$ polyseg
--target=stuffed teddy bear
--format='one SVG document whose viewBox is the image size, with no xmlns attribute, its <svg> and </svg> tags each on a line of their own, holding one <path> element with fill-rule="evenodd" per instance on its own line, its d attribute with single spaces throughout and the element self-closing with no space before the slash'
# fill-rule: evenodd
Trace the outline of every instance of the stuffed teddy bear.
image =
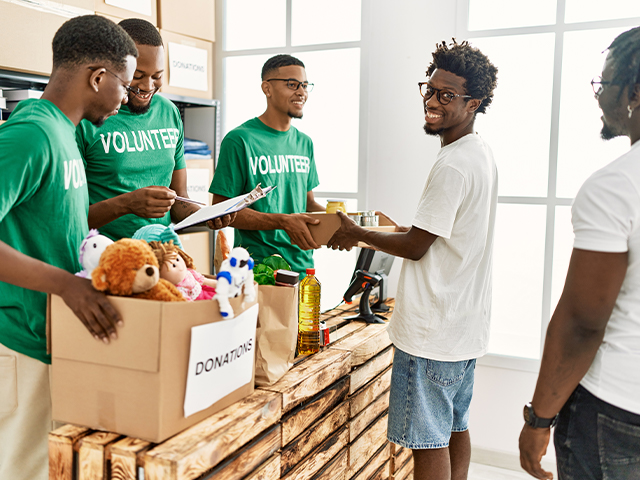
<svg viewBox="0 0 640 480">
<path fill-rule="evenodd" d="M 108 245 L 115 243 L 111 239 L 101 234 L 95 229 L 91 229 L 89 233 L 82 242 L 79 251 L 79 260 L 83 270 L 74 275 L 84 278 L 91 278 L 91 274 L 93 270 L 98 264 L 101 255 Z"/>
<path fill-rule="evenodd" d="M 92 285 L 98 290 L 113 295 L 164 301 L 184 301 L 184 297 L 172 283 L 160 278 L 158 261 L 147 241 L 123 238 L 108 246 L 101 255 L 99 263 L 92 273 Z"/>
</svg>

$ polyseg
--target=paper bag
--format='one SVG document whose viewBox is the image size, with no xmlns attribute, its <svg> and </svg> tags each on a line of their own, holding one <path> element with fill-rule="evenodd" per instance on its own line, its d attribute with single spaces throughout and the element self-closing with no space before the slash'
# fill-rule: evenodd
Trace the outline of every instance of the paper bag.
<svg viewBox="0 0 640 480">
<path fill-rule="evenodd" d="M 281 286 L 270 286 L 260 285 L 258 299 L 259 308 L 256 338 L 257 347 L 256 354 L 255 383 L 259 386 L 271 385 L 277 381 L 292 367 L 295 356 L 298 328 L 298 286 L 293 287 Z"/>
</svg>

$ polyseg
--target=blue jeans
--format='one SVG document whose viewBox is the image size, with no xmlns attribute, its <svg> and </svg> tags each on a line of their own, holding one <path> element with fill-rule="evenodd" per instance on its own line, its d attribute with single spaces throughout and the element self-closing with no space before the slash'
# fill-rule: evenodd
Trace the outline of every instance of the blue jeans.
<svg viewBox="0 0 640 480">
<path fill-rule="evenodd" d="M 640 416 L 614 406 L 601 400 L 579 385 L 561 410 L 554 436 L 559 480 L 640 480 Z"/>
</svg>

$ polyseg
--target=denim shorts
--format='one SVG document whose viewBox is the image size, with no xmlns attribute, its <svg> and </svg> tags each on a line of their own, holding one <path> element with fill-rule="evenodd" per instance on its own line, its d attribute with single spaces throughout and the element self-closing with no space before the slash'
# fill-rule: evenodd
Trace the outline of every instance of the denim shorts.
<svg viewBox="0 0 640 480">
<path fill-rule="evenodd" d="M 469 406 L 471 401 L 474 381 L 475 359 L 453 362 L 446 362 L 427 359 L 410 355 L 396 348 L 393 363 L 389 405 L 388 428 L 387 436 L 390 441 L 403 447 L 413 449 L 434 449 L 448 447 L 451 432 L 462 432 L 468 430 Z"/>
<path fill-rule="evenodd" d="M 640 480 L 640 415 L 619 408 L 601 400 L 579 385 L 561 410 L 554 435 L 559 480 Z"/>
</svg>

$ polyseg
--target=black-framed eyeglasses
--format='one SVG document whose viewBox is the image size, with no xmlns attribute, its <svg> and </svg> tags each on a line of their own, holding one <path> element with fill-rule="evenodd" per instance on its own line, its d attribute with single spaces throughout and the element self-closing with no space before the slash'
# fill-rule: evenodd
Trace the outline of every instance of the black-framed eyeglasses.
<svg viewBox="0 0 640 480">
<path fill-rule="evenodd" d="M 448 104 L 457 97 L 464 98 L 473 98 L 469 95 L 454 94 L 450 92 L 435 88 L 431 86 L 426 82 L 418 82 L 420 93 L 427 102 L 435 93 L 438 102 L 444 105 Z"/>
<path fill-rule="evenodd" d="M 117 75 L 109 70 L 103 67 L 100 68 L 102 68 L 120 81 L 127 94 L 139 95 L 141 93 L 139 88 L 135 88 L 130 86 Z M 98 69 L 97 67 L 87 67 L 91 70 L 94 71 Z"/>
<path fill-rule="evenodd" d="M 595 97 L 598 98 L 602 93 L 606 85 L 611 85 L 616 84 L 619 82 L 609 81 L 603 81 L 601 75 L 593 78 L 590 82 L 594 92 Z"/>
<path fill-rule="evenodd" d="M 287 79 L 272 78 L 265 81 L 282 81 L 287 82 L 286 85 L 289 89 L 296 91 L 302 86 L 303 90 L 309 93 L 313 90 L 314 84 L 306 82 L 301 82 L 295 79 L 291 78 Z"/>
</svg>

